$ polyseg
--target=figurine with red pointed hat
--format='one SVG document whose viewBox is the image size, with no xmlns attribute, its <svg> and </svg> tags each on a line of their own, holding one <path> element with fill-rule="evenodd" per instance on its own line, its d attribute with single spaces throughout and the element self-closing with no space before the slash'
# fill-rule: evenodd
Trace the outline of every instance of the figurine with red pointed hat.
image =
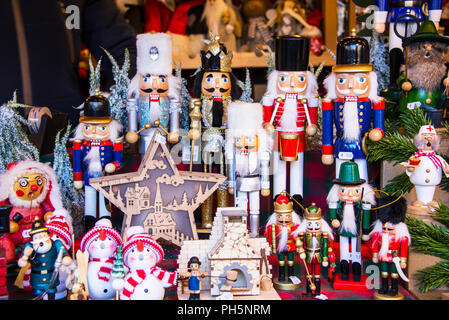
<svg viewBox="0 0 449 320">
<path fill-rule="evenodd" d="M 107 174 L 112 174 L 119 170 L 123 165 L 122 161 L 123 155 L 123 143 L 120 137 L 122 126 L 118 121 L 112 119 L 109 103 L 107 98 L 100 94 L 99 89 L 95 89 L 95 94 L 89 97 L 85 100 L 83 114 L 79 119 L 80 123 L 76 128 L 73 146 L 73 166 L 74 188 L 79 189 L 84 188 L 85 199 L 84 218 L 85 230 L 88 230 L 94 226 L 98 214 L 98 219 L 112 216 L 106 207 L 104 196 L 91 187 L 89 183 L 89 179 L 103 176 Z M 98 203 L 99 212 L 97 212 L 97 199 Z"/>
<path fill-rule="evenodd" d="M 156 266 L 163 260 L 164 252 L 161 246 L 147 233 L 145 233 L 143 227 L 139 226 L 135 226 L 127 229 L 127 240 L 124 244 L 123 249 L 123 260 L 125 265 L 129 270 L 124 279 L 115 279 L 113 283 L 114 289 L 120 292 L 120 300 L 163 300 L 166 288 L 177 284 L 177 273 L 168 271 Z"/>
<path fill-rule="evenodd" d="M 322 164 L 331 165 L 336 158 L 336 176 L 338 176 L 341 164 L 346 161 L 354 161 L 359 165 L 360 175 L 362 179 L 368 180 L 365 140 L 378 141 L 384 137 L 384 100 L 377 93 L 378 84 L 376 74 L 373 70 L 373 66 L 370 62 L 370 53 L 368 41 L 361 37 L 355 36 L 355 29 L 350 36 L 342 39 L 337 46 L 337 56 L 336 65 L 332 67 L 332 73 L 323 81 L 328 93 L 322 103 Z M 334 141 L 334 126 L 336 131 Z"/>
<path fill-rule="evenodd" d="M 114 298 L 115 292 L 112 286 L 112 281 L 111 274 L 118 246 L 122 244 L 122 239 L 119 233 L 113 228 L 110 220 L 106 218 L 97 221 L 94 227 L 87 232 L 82 239 L 80 245 L 80 250 L 84 252 L 87 250 L 89 254 L 89 261 L 87 271 L 87 278 L 89 295 L 89 299 L 100 300 L 110 300 Z"/>
<path fill-rule="evenodd" d="M 49 216 L 53 214 L 57 216 L 62 216 L 66 219 L 70 232 L 72 229 L 72 220 L 70 215 L 67 210 L 63 208 L 60 190 L 54 170 L 46 164 L 31 160 L 27 160 L 16 163 L 10 163 L 5 172 L 0 175 L 0 205 L 11 205 L 12 209 L 9 216 L 9 232 L 1 236 L 0 241 L 0 246 L 5 249 L 7 261 L 11 261 L 15 260 L 15 248 L 23 245 L 31 240 L 29 233 L 33 222 L 35 218 L 43 219 L 45 215 Z"/>
<path fill-rule="evenodd" d="M 277 255 L 279 266 L 279 271 L 278 278 L 273 280 L 276 288 L 283 290 L 296 290 L 300 285 L 300 281 L 294 272 L 294 267 L 295 263 L 294 258 L 297 250 L 301 245 L 298 235 L 295 231 L 299 226 L 301 222 L 301 217 L 293 210 L 293 203 L 289 198 L 285 192 L 283 192 L 275 198 L 274 205 L 274 211 L 268 219 L 265 228 L 264 234 L 272 248 L 272 253 Z M 287 263 L 287 279 L 285 276 L 285 266 Z"/>
</svg>

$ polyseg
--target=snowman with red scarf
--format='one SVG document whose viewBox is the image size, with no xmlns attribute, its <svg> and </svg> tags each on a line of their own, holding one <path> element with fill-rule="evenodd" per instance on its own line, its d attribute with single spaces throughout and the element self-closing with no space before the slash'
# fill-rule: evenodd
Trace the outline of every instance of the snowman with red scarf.
<svg viewBox="0 0 449 320">
<path fill-rule="evenodd" d="M 122 244 L 122 240 L 120 234 L 113 228 L 110 220 L 106 218 L 98 220 L 94 227 L 85 234 L 81 241 L 80 248 L 83 253 L 86 249 L 89 254 L 89 261 L 87 271 L 87 278 L 89 294 L 89 299 L 100 300 L 110 300 L 114 298 L 115 292 L 112 287 L 112 282 L 111 273 L 116 253 L 118 246 Z"/>
<path fill-rule="evenodd" d="M 128 269 L 128 272 L 124 279 L 115 279 L 113 282 L 113 288 L 120 292 L 120 300 L 162 300 L 164 297 L 165 289 L 177 283 L 177 276 L 176 272 L 167 271 L 156 266 L 162 261 L 164 254 L 162 247 L 151 237 L 147 234 L 141 226 L 128 227 L 127 233 L 128 239 L 125 243 L 123 249 L 123 260 L 125 265 Z"/>
</svg>

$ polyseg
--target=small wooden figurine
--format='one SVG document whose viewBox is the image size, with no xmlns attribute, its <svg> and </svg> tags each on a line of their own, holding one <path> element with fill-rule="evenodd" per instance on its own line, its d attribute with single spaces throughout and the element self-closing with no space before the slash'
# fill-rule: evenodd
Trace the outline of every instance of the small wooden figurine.
<svg viewBox="0 0 449 320">
<path fill-rule="evenodd" d="M 201 262 L 198 257 L 194 256 L 189 259 L 187 264 L 188 272 L 182 273 L 181 272 L 180 277 L 189 279 L 188 286 L 190 294 L 189 296 L 189 300 L 200 300 L 201 284 L 201 279 L 209 274 L 206 272 L 199 272 L 199 268 L 201 264 Z"/>
</svg>

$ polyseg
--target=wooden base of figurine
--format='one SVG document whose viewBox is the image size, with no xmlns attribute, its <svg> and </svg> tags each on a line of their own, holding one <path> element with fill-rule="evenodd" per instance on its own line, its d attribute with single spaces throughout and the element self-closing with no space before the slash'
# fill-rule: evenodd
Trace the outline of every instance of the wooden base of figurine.
<svg viewBox="0 0 449 320">
<path fill-rule="evenodd" d="M 297 290 L 302 287 L 305 285 L 303 283 L 295 284 L 287 280 L 282 282 L 278 281 L 278 279 L 276 278 L 274 279 L 273 280 L 273 284 L 274 288 L 283 291 L 292 291 Z"/>
<path fill-rule="evenodd" d="M 404 296 L 403 294 L 399 292 L 397 295 L 393 296 L 386 294 L 381 294 L 376 291 L 374 294 L 373 298 L 376 300 L 404 300 Z"/>
<path fill-rule="evenodd" d="M 348 280 L 342 280 L 340 274 L 337 274 L 334 279 L 333 288 L 336 290 L 341 290 L 362 291 L 369 291 L 369 289 L 366 283 L 367 279 L 367 275 L 362 275 L 360 281 L 355 281 L 354 282 L 353 277 L 350 273 Z"/>
<path fill-rule="evenodd" d="M 272 289 L 265 291 L 261 290 L 259 295 L 258 296 L 250 295 L 235 295 L 233 296 L 233 300 L 281 300 L 281 298 L 277 292 L 273 287 Z M 210 291 L 208 290 L 203 290 L 205 291 L 201 291 L 200 298 L 200 300 L 218 300 L 219 297 L 215 296 L 211 296 Z M 180 289 L 179 291 L 178 289 L 178 300 L 188 300 L 189 298 L 189 293 L 187 289 L 183 294 Z"/>
<path fill-rule="evenodd" d="M 432 210 L 426 206 L 420 207 L 422 206 L 418 206 L 408 205 L 407 208 L 407 213 L 408 215 L 413 216 L 417 218 L 429 217 L 429 213 L 430 215 L 432 212 Z"/>
</svg>

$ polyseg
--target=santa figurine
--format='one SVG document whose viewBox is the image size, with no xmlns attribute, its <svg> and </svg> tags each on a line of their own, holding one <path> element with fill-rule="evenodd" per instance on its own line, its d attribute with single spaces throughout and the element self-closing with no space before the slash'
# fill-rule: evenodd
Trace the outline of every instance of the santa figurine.
<svg viewBox="0 0 449 320">
<path fill-rule="evenodd" d="M 445 159 L 436 153 L 440 146 L 440 138 L 435 129 L 432 125 L 425 125 L 420 128 L 419 132 L 414 139 L 414 143 L 418 150 L 406 163 L 401 164 L 406 167 L 406 172 L 410 179 L 410 182 L 414 184 L 416 192 L 417 200 L 413 202 L 413 206 L 420 207 L 438 207 L 438 202 L 434 201 L 434 197 L 436 186 L 440 184 L 443 172 L 449 178 L 449 166 Z"/>
<path fill-rule="evenodd" d="M 180 100 L 181 92 L 181 78 L 176 76 L 172 75 L 172 39 L 170 34 L 162 33 L 146 33 L 137 35 L 137 73 L 131 81 L 128 92 L 129 97 L 127 106 L 129 126 L 129 130 L 125 137 L 127 142 L 134 143 L 138 140 L 140 134 L 140 143 L 139 152 L 144 155 L 152 139 L 156 127 L 159 127 L 167 134 L 167 139 L 169 143 L 174 144 L 178 142 L 179 138 L 179 120 L 181 104 Z"/>
<path fill-rule="evenodd" d="M 293 209 L 293 203 L 288 197 L 285 192 L 283 192 L 275 198 L 274 205 L 274 213 L 269 217 L 265 227 L 265 232 L 264 234 L 272 248 L 272 252 L 277 255 L 279 266 L 279 271 L 278 278 L 274 280 L 274 284 L 278 289 L 285 290 L 296 290 L 300 284 L 300 280 L 295 276 L 294 269 L 295 261 L 294 257 L 297 250 L 301 245 L 300 239 L 296 236 L 298 235 L 295 231 L 299 226 L 301 222 L 301 218 Z M 288 279 L 285 278 L 285 267 L 286 261 L 287 259 Z"/>
<path fill-rule="evenodd" d="M 18 262 L 18 267 L 25 268 L 29 265 L 31 272 L 30 278 L 31 286 L 35 295 L 42 297 L 47 294 L 49 300 L 54 300 L 57 288 L 60 283 L 58 275 L 60 266 L 63 265 L 67 267 L 73 262 L 61 241 L 51 239 L 49 229 L 45 226 L 44 221 L 36 217 L 32 224 L 32 227 L 29 233 L 33 240 L 26 244 L 22 255 Z"/>
<path fill-rule="evenodd" d="M 122 244 L 122 239 L 119 233 L 113 228 L 110 220 L 106 218 L 97 221 L 94 227 L 87 232 L 82 239 L 80 245 L 80 250 L 84 252 L 87 250 L 89 254 L 89 261 L 87 271 L 87 278 L 89 295 L 89 299 L 100 300 L 112 300 L 115 296 L 115 292 L 112 286 L 112 282 L 111 273 L 118 246 Z"/>
<path fill-rule="evenodd" d="M 324 267 L 328 267 L 329 263 L 329 252 L 332 252 L 332 248 L 329 245 L 329 239 L 333 241 L 333 231 L 326 221 L 321 216 L 321 208 L 317 207 L 315 203 L 312 203 L 309 207 L 305 209 L 305 216 L 298 228 L 293 233 L 293 237 L 298 237 L 300 240 L 300 245 L 297 249 L 301 260 L 303 260 L 306 268 L 307 277 L 306 290 L 306 298 L 310 298 L 314 297 L 327 299 L 321 295 L 321 265 Z"/>
<path fill-rule="evenodd" d="M 370 53 L 368 41 L 361 37 L 355 36 L 355 29 L 350 36 L 342 39 L 337 46 L 337 56 L 336 65 L 332 67 L 332 73 L 323 81 L 327 91 L 327 96 L 322 102 L 322 164 L 331 165 L 336 157 L 336 176 L 338 176 L 341 164 L 346 161 L 354 161 L 358 164 L 361 178 L 368 181 L 365 141 L 366 137 L 372 141 L 378 141 L 384 137 L 384 100 L 377 95 L 377 74 L 373 71 L 373 67 L 370 63 Z M 334 141 L 334 127 L 335 125 L 336 137 Z"/>
<path fill-rule="evenodd" d="M 373 263 L 380 263 L 381 277 L 382 280 L 381 287 L 373 296 L 377 299 L 403 299 L 403 297 L 398 291 L 399 276 L 406 282 L 410 281 L 401 270 L 406 268 L 408 248 L 411 243 L 411 238 L 406 224 L 404 223 L 407 209 L 406 199 L 402 197 L 397 200 L 397 196 L 387 196 L 379 200 L 379 205 L 378 218 L 374 223 L 373 231 L 371 232 L 372 242 L 372 259 Z M 389 285 L 389 277 L 391 280 L 391 288 Z"/>
<path fill-rule="evenodd" d="M 118 121 L 112 119 L 110 112 L 110 107 L 107 98 L 100 94 L 99 89 L 96 89 L 94 95 L 87 98 L 84 103 L 84 108 L 83 115 L 79 118 L 80 123 L 76 128 L 73 146 L 73 167 L 74 187 L 81 190 L 84 185 L 85 199 L 85 207 L 84 216 L 85 230 L 92 228 L 95 223 L 97 216 L 97 199 L 98 201 L 98 211 L 99 219 L 112 216 L 106 207 L 104 196 L 96 191 L 89 183 L 89 179 L 112 174 L 119 170 L 122 166 L 123 148 L 123 143 L 120 137 L 122 126 Z"/>
<path fill-rule="evenodd" d="M 318 105 L 317 82 L 315 76 L 308 70 L 310 43 L 310 39 L 300 36 L 291 35 L 276 37 L 275 42 L 275 69 L 268 76 L 267 91 L 262 100 L 264 112 L 264 126 L 270 133 L 275 131 L 276 144 L 273 153 L 273 176 L 273 196 L 280 194 L 282 190 L 287 190 L 287 163 L 290 163 L 290 185 L 289 192 L 294 198 L 299 200 L 303 196 L 304 154 L 306 146 L 305 134 L 311 136 L 315 135 L 317 128 Z"/>
<path fill-rule="evenodd" d="M 163 260 L 164 252 L 161 246 L 151 237 L 144 230 L 142 226 L 135 226 L 127 229 L 127 240 L 124 244 L 123 251 L 123 260 L 125 265 L 129 270 L 124 279 L 115 279 L 113 283 L 115 290 L 120 291 L 120 300 L 163 300 L 166 288 L 177 284 L 177 273 L 167 271 L 156 266 Z"/>
<path fill-rule="evenodd" d="M 11 163 L 7 166 L 7 170 L 0 175 L 0 205 L 11 205 L 12 209 L 9 216 L 10 225 L 9 229 L 9 233 L 3 234 L 0 238 L 0 247 L 5 248 L 6 259 L 9 261 L 15 261 L 15 250 L 16 246 L 22 246 L 31 240 L 29 233 L 33 222 L 35 218 L 42 219 L 46 216 L 48 217 L 53 214 L 57 216 L 64 216 L 71 231 L 72 229 L 72 219 L 69 213 L 63 207 L 60 190 L 54 170 L 46 164 L 31 160 L 26 160 L 16 163 Z"/>
<path fill-rule="evenodd" d="M 353 279 L 356 283 L 361 280 L 362 270 L 361 249 L 362 241 L 369 241 L 369 235 L 371 206 L 375 204 L 375 195 L 372 187 L 360 178 L 358 165 L 354 162 L 343 162 L 341 167 L 338 179 L 334 179 L 334 184 L 328 194 L 327 199 L 329 210 L 329 217 L 332 227 L 338 230 L 340 246 L 340 256 L 341 280 L 345 281 L 349 280 L 349 268 L 352 268 Z"/>
<path fill-rule="evenodd" d="M 263 127 L 263 111 L 262 106 L 258 103 L 248 103 L 238 101 L 231 103 L 228 107 L 228 126 L 226 132 L 226 155 L 228 167 L 228 191 L 236 196 L 236 204 L 242 209 L 247 210 L 249 201 L 250 233 L 250 237 L 257 237 L 259 233 L 260 198 L 259 193 L 263 196 L 268 196 L 270 192 L 269 165 L 270 155 L 272 147 L 272 138 Z"/>
</svg>

